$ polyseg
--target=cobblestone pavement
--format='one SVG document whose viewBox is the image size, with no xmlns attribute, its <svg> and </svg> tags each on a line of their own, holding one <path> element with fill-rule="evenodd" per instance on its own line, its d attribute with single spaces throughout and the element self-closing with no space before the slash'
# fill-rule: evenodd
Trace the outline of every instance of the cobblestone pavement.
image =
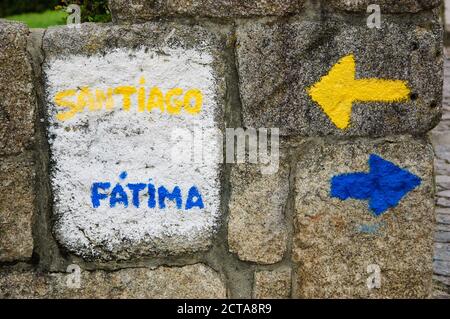
<svg viewBox="0 0 450 319">
<path fill-rule="evenodd" d="M 431 132 L 431 136 L 435 150 L 435 164 L 437 191 L 436 225 L 435 240 L 434 267 L 435 290 L 434 293 L 435 297 L 450 298 L 450 49 L 447 49 L 446 57 L 444 68 L 444 79 L 443 114 L 441 123 Z"/>
</svg>

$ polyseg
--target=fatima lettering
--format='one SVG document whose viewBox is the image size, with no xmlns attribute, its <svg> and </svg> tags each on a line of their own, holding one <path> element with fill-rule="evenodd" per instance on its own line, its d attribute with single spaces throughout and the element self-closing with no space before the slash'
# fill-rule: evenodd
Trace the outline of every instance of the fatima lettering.
<svg viewBox="0 0 450 319">
<path fill-rule="evenodd" d="M 204 205 L 200 190 L 195 186 L 191 186 L 187 192 L 186 198 L 183 202 L 183 191 L 181 187 L 175 185 L 171 190 L 163 186 L 156 187 L 152 182 L 144 183 L 117 183 L 113 188 L 111 182 L 94 182 L 91 187 L 91 200 L 93 208 L 97 208 L 101 206 L 103 201 L 107 202 L 111 208 L 122 206 L 127 207 L 131 206 L 137 208 L 141 207 L 141 195 L 147 195 L 146 204 L 148 208 L 156 208 L 165 209 L 170 201 L 175 205 L 177 209 L 189 210 L 194 208 L 203 209 Z M 120 180 L 124 181 L 127 176 L 127 172 L 122 172 L 119 176 Z"/>
</svg>

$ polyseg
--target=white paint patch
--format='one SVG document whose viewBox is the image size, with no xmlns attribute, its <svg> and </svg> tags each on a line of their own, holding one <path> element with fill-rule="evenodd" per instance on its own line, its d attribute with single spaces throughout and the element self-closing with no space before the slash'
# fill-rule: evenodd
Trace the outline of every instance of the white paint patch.
<svg viewBox="0 0 450 319">
<path fill-rule="evenodd" d="M 218 85 L 212 67 L 213 58 L 208 54 L 194 50 L 176 49 L 163 49 L 164 54 L 148 50 L 131 51 L 119 49 L 102 56 L 73 56 L 51 60 L 46 64 L 48 112 L 49 122 L 48 130 L 53 162 L 51 181 L 54 195 L 54 213 L 56 217 L 54 232 L 59 242 L 69 250 L 84 257 L 110 258 L 128 258 L 138 255 L 149 255 L 155 253 L 174 254 L 208 248 L 218 223 L 220 212 L 220 165 L 213 163 L 183 164 L 171 162 L 171 131 L 176 128 L 192 129 L 197 128 L 209 129 L 218 127 L 214 117 L 220 108 L 217 97 Z M 122 110 L 122 96 L 114 96 L 115 106 L 114 111 L 81 112 L 65 122 L 56 119 L 55 114 L 65 110 L 53 103 L 54 95 L 64 90 L 86 87 L 104 89 L 125 85 L 139 86 L 140 77 L 145 77 L 147 89 L 158 87 L 163 91 L 178 87 L 187 90 L 193 88 L 200 89 L 204 96 L 202 112 L 197 115 L 186 114 L 173 115 L 155 110 L 138 114 L 136 94 L 132 95 L 130 112 Z M 141 207 L 136 208 L 131 205 L 131 192 L 127 190 L 130 205 L 126 208 L 121 205 L 111 208 L 105 199 L 99 208 L 94 208 L 91 202 L 91 187 L 94 182 L 110 182 L 113 188 L 118 181 L 125 187 L 127 183 L 153 183 L 156 187 L 164 186 L 171 191 L 176 184 L 182 189 L 183 209 L 179 210 L 167 200 L 167 209 L 149 208 L 146 204 L 146 192 L 141 192 Z M 197 186 L 201 193 L 205 207 L 183 210 L 188 190 L 193 185 Z M 221 146 L 211 140 L 208 149 L 219 152 Z M 124 171 L 129 173 L 125 181 L 119 181 L 119 174 Z"/>
</svg>

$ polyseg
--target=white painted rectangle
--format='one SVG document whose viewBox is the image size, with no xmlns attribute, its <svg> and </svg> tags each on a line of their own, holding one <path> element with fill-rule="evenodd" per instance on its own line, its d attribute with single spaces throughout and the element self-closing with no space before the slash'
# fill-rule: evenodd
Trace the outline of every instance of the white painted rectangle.
<svg viewBox="0 0 450 319">
<path fill-rule="evenodd" d="M 206 249 L 210 244 L 220 216 L 220 165 L 209 161 L 195 164 L 174 162 L 171 156 L 171 133 L 177 129 L 217 129 L 216 116 L 223 106 L 218 105 L 216 74 L 213 69 L 213 57 L 207 53 L 194 50 L 163 48 L 157 51 L 153 49 L 117 49 L 105 55 L 77 55 L 54 58 L 47 62 L 45 72 L 47 82 L 48 118 L 49 122 L 48 133 L 51 150 L 52 168 L 51 182 L 54 198 L 54 212 L 56 219 L 54 233 L 60 243 L 71 252 L 87 258 L 126 259 L 135 256 L 158 254 L 175 254 Z M 172 105 L 180 100 L 189 90 L 201 93 L 203 99 L 200 112 L 193 114 L 187 112 L 184 106 L 178 114 L 167 113 L 167 104 L 163 113 L 157 105 L 159 101 L 157 92 L 153 94 L 154 107 L 149 111 L 139 98 L 139 90 L 145 90 L 145 101 L 153 87 L 165 94 L 174 88 L 180 88 L 184 94 L 170 98 Z M 130 183 L 152 184 L 157 191 L 162 185 L 170 191 L 178 185 L 182 195 L 182 207 L 178 209 L 174 201 L 165 199 L 166 208 L 161 208 L 156 197 L 155 208 L 148 204 L 149 193 L 148 188 L 139 193 L 139 208 L 133 205 L 131 189 L 126 186 Z M 129 109 L 123 104 L 124 99 L 121 94 L 113 94 L 114 107 L 103 102 L 101 111 L 89 98 L 97 99 L 96 90 L 107 95 L 109 89 L 115 90 L 124 86 L 135 87 L 136 93 L 130 94 Z M 121 201 L 111 208 L 110 199 L 114 188 L 119 182 L 128 196 L 128 207 Z M 112 184 L 108 189 L 100 190 L 107 198 L 101 199 L 99 207 L 94 207 L 92 199 L 93 185 L 100 182 Z M 204 206 L 197 205 L 187 210 L 186 204 L 189 189 L 194 186 L 199 190 Z M 82 112 L 66 113 L 71 108 L 64 108 L 62 104 L 70 102 L 82 105 L 86 103 Z M 209 139 L 208 149 L 213 153 L 220 153 L 221 145 Z M 122 179 L 118 175 L 127 172 L 126 178 Z M 192 97 L 190 106 L 197 100 Z M 67 90 L 75 90 L 74 96 Z M 80 97 L 80 91 L 87 93 Z"/>
</svg>

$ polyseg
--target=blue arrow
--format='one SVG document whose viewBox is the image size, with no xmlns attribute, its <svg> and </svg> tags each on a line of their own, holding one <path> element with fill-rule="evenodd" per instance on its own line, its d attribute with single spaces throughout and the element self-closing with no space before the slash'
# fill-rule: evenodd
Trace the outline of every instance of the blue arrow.
<svg viewBox="0 0 450 319">
<path fill-rule="evenodd" d="M 380 216 L 389 209 L 397 206 L 404 196 L 421 184 L 421 179 L 408 171 L 399 167 L 375 154 L 371 154 L 369 160 L 369 165 L 370 169 L 369 173 L 362 173 L 362 172 L 338 175 L 333 177 L 331 181 L 331 197 L 335 197 L 344 200 L 350 199 L 365 200 L 369 200 L 369 207 L 376 216 Z"/>
</svg>

